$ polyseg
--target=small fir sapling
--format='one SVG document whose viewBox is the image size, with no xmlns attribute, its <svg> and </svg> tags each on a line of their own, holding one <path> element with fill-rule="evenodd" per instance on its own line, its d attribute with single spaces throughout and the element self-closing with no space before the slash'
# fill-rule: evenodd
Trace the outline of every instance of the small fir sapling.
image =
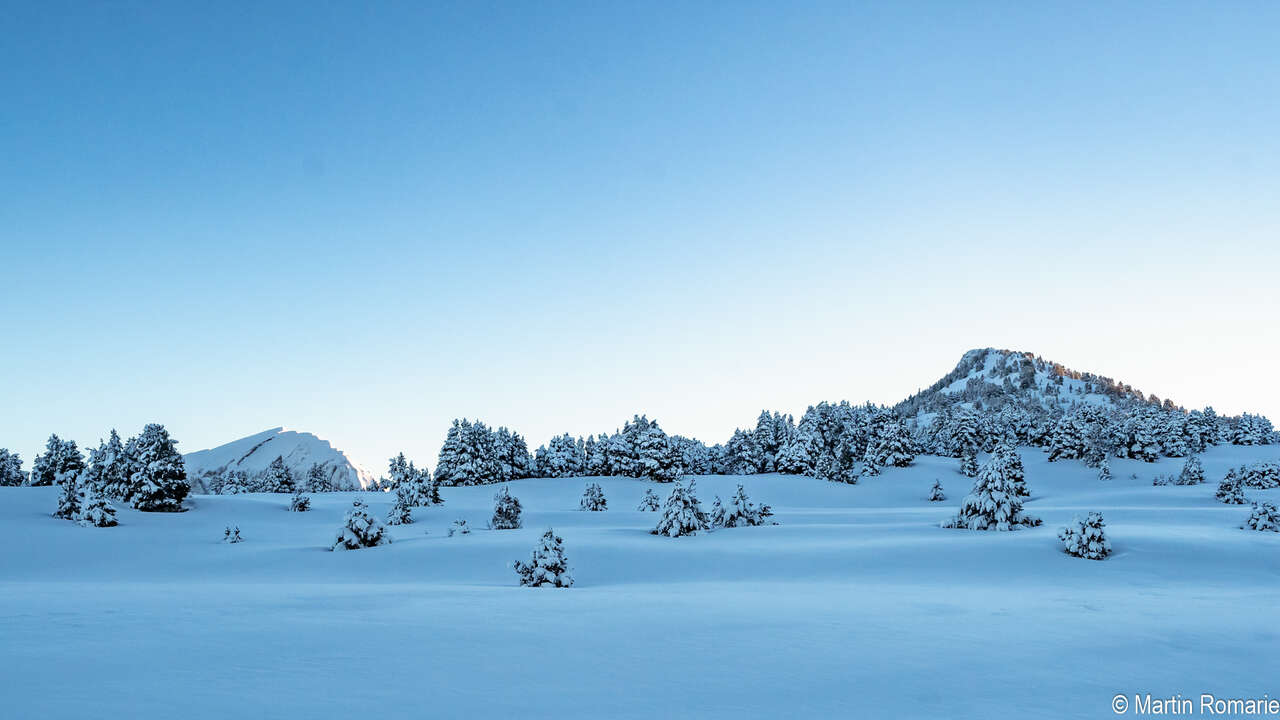
<svg viewBox="0 0 1280 720">
<path fill-rule="evenodd" d="M 955 518 L 943 523 L 942 527 L 976 530 L 995 530 L 1000 531 L 1015 530 L 1025 526 L 1037 526 L 1041 523 L 1039 519 L 1026 514 L 1015 482 L 1006 474 L 1007 465 L 994 456 L 980 471 L 971 492 L 963 500 L 959 512 Z"/>
<path fill-rule="evenodd" d="M 338 532 L 330 550 L 352 550 L 379 546 L 393 541 L 385 526 L 377 518 L 368 512 L 368 508 L 361 500 L 355 499 L 351 509 L 345 514 L 343 526 Z"/>
<path fill-rule="evenodd" d="M 453 522 L 448 531 L 448 536 L 452 538 L 455 534 L 460 535 L 465 535 L 471 532 L 466 520 L 462 519 L 458 519 Z"/>
<path fill-rule="evenodd" d="M 687 488 L 682 483 L 677 481 L 665 504 L 662 516 L 651 534 L 675 537 L 694 535 L 699 531 L 704 531 L 710 528 L 708 515 L 702 510 L 695 493 L 695 482 L 691 480 Z"/>
<path fill-rule="evenodd" d="M 1221 502 L 1227 504 L 1242 505 L 1249 504 L 1243 492 L 1243 483 L 1239 476 L 1235 470 L 1230 470 L 1224 479 L 1219 485 L 1215 494 L 1215 498 Z"/>
<path fill-rule="evenodd" d="M 64 473 L 60 473 L 56 483 L 61 489 L 57 500 L 57 506 L 53 514 L 55 518 L 74 520 L 78 519 L 81 511 L 81 498 L 80 491 L 77 485 L 80 473 L 76 470 Z"/>
<path fill-rule="evenodd" d="M 416 490 L 410 483 L 404 483 L 395 488 L 395 500 L 389 509 L 386 521 L 388 525 L 403 525 L 413 523 L 412 512 L 416 496 Z"/>
<path fill-rule="evenodd" d="M 242 538 L 238 526 L 227 526 L 224 531 L 223 542 L 233 544 L 242 542 Z"/>
<path fill-rule="evenodd" d="M 645 494 L 641 501 L 637 507 L 637 511 L 658 511 L 661 507 L 659 497 L 650 489 L 646 489 Z"/>
<path fill-rule="evenodd" d="M 305 512 L 310 510 L 311 499 L 300 490 L 298 490 L 291 496 L 289 510 L 293 512 Z"/>
<path fill-rule="evenodd" d="M 1108 481 L 1112 479 L 1109 456 L 1104 454 L 1101 458 L 1098 469 L 1098 479 L 1101 481 Z"/>
<path fill-rule="evenodd" d="M 1192 455 L 1187 458 L 1177 480 L 1177 485 L 1194 485 L 1202 483 L 1205 481 L 1204 471 L 1200 460 L 1197 455 Z"/>
<path fill-rule="evenodd" d="M 79 524 L 86 527 L 112 527 L 118 524 L 115 510 L 104 493 L 100 492 L 93 484 L 88 484 L 84 492 L 81 511 L 76 519 Z"/>
<path fill-rule="evenodd" d="M 1085 519 L 1075 518 L 1072 524 L 1062 528 L 1057 535 L 1063 543 L 1065 551 L 1072 556 L 1101 561 L 1111 553 L 1111 545 L 1105 534 L 1103 516 L 1097 512 L 1090 512 Z"/>
<path fill-rule="evenodd" d="M 533 549 L 531 562 L 514 561 L 513 566 L 518 575 L 521 586 L 537 587 L 567 588 L 572 586 L 574 581 L 563 550 L 563 540 L 549 528 L 543 535 L 538 546 Z"/>
<path fill-rule="evenodd" d="M 520 501 L 509 493 L 508 489 L 504 486 L 494 495 L 495 505 L 493 515 L 489 523 L 489 528 L 494 530 L 511 529 L 517 529 L 521 527 L 522 522 L 521 518 L 522 508 Z"/>
<path fill-rule="evenodd" d="M 587 485 L 580 500 L 580 510 L 597 512 L 607 510 L 607 501 L 600 485 L 594 482 Z"/>
<path fill-rule="evenodd" d="M 758 526 L 769 524 L 768 518 L 773 515 L 770 506 L 762 504 L 757 506 L 750 502 L 743 486 L 739 484 L 736 491 L 729 504 L 723 511 L 718 526 L 728 528 Z"/>
<path fill-rule="evenodd" d="M 928 499 L 931 502 L 940 502 L 946 500 L 946 496 L 943 491 L 943 487 L 939 481 L 935 480 Z"/>
</svg>

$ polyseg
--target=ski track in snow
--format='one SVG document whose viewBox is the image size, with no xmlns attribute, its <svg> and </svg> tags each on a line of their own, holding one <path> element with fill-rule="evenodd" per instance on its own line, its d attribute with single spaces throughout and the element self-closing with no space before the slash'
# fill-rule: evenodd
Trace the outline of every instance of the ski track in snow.
<svg viewBox="0 0 1280 720">
<path fill-rule="evenodd" d="M 723 530 L 674 540 L 647 534 L 659 515 L 632 510 L 651 486 L 664 498 L 669 487 L 623 478 L 600 478 L 610 509 L 599 514 L 577 511 L 584 479 L 536 479 L 508 484 L 525 508 L 523 530 L 484 531 L 496 486 L 444 488 L 445 506 L 415 509 L 416 524 L 392 527 L 394 545 L 343 553 L 325 552 L 355 494 L 384 517 L 393 496 L 368 493 L 317 494 L 310 513 L 288 513 L 288 495 L 193 496 L 186 514 L 146 514 L 120 509 L 121 527 L 93 530 L 51 518 L 57 488 L 0 488 L 0 643 L 7 661 L 0 716 L 15 718 L 138 718 L 735 717 L 1103 718 L 1114 694 L 1280 696 L 1280 535 L 1239 530 L 1249 508 L 1216 503 L 1212 492 L 1229 466 L 1280 458 L 1280 447 L 1215 447 L 1202 456 L 1209 484 L 1152 488 L 1151 476 L 1178 471 L 1183 460 L 1113 461 L 1114 480 L 1104 483 L 1077 461 L 1047 463 L 1039 450 L 1022 449 L 1032 499 L 1025 505 L 1045 526 L 1001 534 L 941 529 L 971 486 L 953 459 L 920 456 L 915 465 L 847 486 L 794 476 L 699 477 L 696 490 L 705 508 L 743 482 L 754 501 L 772 504 L 779 526 Z M 519 588 L 510 562 L 528 555 L 548 525 L 562 536 L 577 585 L 567 590 Z M 1102 510 L 1116 555 L 1099 563 L 1062 554 L 1057 528 L 1090 510 Z M 234 546 L 218 542 L 226 525 L 239 525 L 245 542 Z M 462 517 L 475 529 L 470 536 L 446 537 L 449 524 Z M 926 502 L 934 478 L 942 481 L 948 501 Z M 1280 490 L 1249 490 L 1249 498 L 1280 501 Z"/>
</svg>

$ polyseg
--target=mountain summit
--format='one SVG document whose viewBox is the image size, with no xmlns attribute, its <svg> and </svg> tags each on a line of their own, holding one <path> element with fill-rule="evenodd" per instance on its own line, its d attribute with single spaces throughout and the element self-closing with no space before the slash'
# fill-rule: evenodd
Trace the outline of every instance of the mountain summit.
<svg viewBox="0 0 1280 720">
<path fill-rule="evenodd" d="M 262 473 L 275 458 L 281 457 L 296 479 L 304 478 L 313 464 L 319 465 L 331 481 L 334 487 L 340 489 L 357 489 L 369 486 L 375 479 L 374 475 L 350 459 L 345 453 L 313 434 L 276 427 L 214 448 L 192 452 L 183 456 L 190 481 L 197 490 L 202 492 L 207 490 L 207 478 L 220 476 L 231 470 L 243 471 L 252 476 Z"/>
</svg>

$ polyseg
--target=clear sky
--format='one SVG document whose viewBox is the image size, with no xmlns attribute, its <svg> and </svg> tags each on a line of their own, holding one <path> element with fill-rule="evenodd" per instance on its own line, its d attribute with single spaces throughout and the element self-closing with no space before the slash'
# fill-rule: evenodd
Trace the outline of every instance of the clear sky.
<svg viewBox="0 0 1280 720">
<path fill-rule="evenodd" d="M 450 419 L 463 415 L 520 430 L 536 447 L 554 433 L 597 434 L 645 412 L 668 430 L 719 442 L 767 408 L 797 413 L 821 399 L 893 403 L 942 376 L 969 347 L 1010 347 L 1113 377 L 1189 406 L 1280 414 L 1280 2 L 918 3 L 335 3 L 3 3 L 0 100 L 0 443 L 31 459 L 51 431 L 93 445 L 113 426 L 127 435 L 160 420 L 190 452 L 278 425 L 318 433 L 378 472 L 396 450 L 432 463 Z"/>
</svg>

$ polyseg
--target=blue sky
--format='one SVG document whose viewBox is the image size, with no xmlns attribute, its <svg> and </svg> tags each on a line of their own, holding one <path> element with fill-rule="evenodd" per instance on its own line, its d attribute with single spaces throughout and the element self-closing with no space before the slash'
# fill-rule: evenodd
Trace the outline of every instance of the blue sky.
<svg viewBox="0 0 1280 720">
<path fill-rule="evenodd" d="M 766 408 L 797 413 L 822 398 L 892 403 L 945 374 L 968 347 L 1011 347 L 1121 379 L 1187 405 L 1279 415 L 1280 297 L 1280 7 L 1273 3 L 1005 3 L 374 3 L 43 3 L 6 5 L 6 41 L 0 45 L 0 298 L 7 340 L 0 364 L 0 442 L 30 459 L 51 431 L 89 445 L 115 426 L 126 434 L 161 420 L 190 452 L 280 424 L 322 435 L 376 470 L 397 450 L 432 462 L 450 419 L 466 415 L 521 430 L 536 446 L 552 434 L 609 431 L 640 411 L 670 430 L 718 442 Z"/>
</svg>

